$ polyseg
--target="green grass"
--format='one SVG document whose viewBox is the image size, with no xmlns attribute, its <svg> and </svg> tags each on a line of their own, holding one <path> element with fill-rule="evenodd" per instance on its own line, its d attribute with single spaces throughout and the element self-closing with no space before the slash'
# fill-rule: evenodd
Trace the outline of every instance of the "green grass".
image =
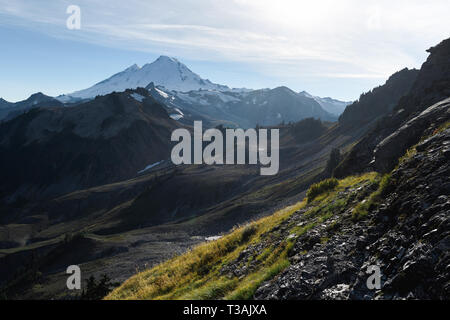
<svg viewBox="0 0 450 320">
<path fill-rule="evenodd" d="M 440 133 L 449 128 L 450 128 L 450 121 L 448 121 L 446 122 L 437 128 L 432 134 L 433 135 Z"/>
<path fill-rule="evenodd" d="M 278 211 L 272 215 L 256 221 L 246 226 L 237 228 L 218 240 L 201 244 L 182 255 L 173 258 L 155 267 L 136 274 L 108 295 L 105 299 L 225 299 L 250 299 L 262 282 L 272 279 L 289 266 L 288 256 L 294 245 L 297 238 L 311 229 L 331 218 L 342 213 L 349 204 L 347 199 L 342 192 L 354 187 L 363 183 L 379 181 L 380 177 L 375 173 L 368 173 L 362 175 L 349 177 L 338 181 L 334 179 L 318 185 L 315 197 L 308 203 L 306 199 L 301 202 Z M 260 243 L 265 243 L 263 248 L 247 257 L 242 259 L 241 252 Z M 227 266 L 234 268 L 247 267 L 247 271 L 239 278 L 228 272 Z M 275 242 L 282 234 L 279 227 L 282 223 L 287 223 L 287 234 L 294 234 L 294 237 L 281 238 L 281 243 Z M 294 224 L 299 219 L 287 220 L 295 214 L 304 214 L 305 225 L 299 226 Z M 326 243 L 329 239 L 325 234 L 321 239 L 321 243 Z M 303 213 L 297 213 L 301 208 Z M 382 181 L 380 185 L 387 183 Z"/>
<path fill-rule="evenodd" d="M 225 297 L 225 299 L 230 300 L 246 300 L 251 299 L 259 285 L 263 282 L 271 279 L 277 275 L 286 268 L 290 265 L 289 260 L 285 257 L 269 267 L 265 268 L 259 272 L 245 279 L 244 283 L 240 285 L 232 292 Z"/>
<path fill-rule="evenodd" d="M 312 185 L 307 192 L 307 199 L 308 203 L 312 202 L 317 196 L 329 191 L 333 190 L 339 183 L 337 179 L 335 178 L 331 178 L 322 181 L 318 183 Z"/>
<path fill-rule="evenodd" d="M 352 219 L 356 221 L 361 219 L 367 216 L 370 209 L 380 203 L 384 195 L 389 192 L 390 188 L 394 185 L 395 181 L 392 179 L 390 174 L 385 174 L 381 179 L 381 181 L 379 182 L 377 190 L 371 194 L 368 198 L 361 202 L 357 204 L 353 210 L 352 215 Z"/>
<path fill-rule="evenodd" d="M 222 267 L 234 261 L 244 249 L 251 245 L 270 238 L 271 230 L 285 220 L 296 211 L 305 206 L 305 202 L 301 202 L 295 205 L 283 209 L 268 217 L 263 218 L 244 227 L 237 228 L 223 238 L 197 246 L 187 253 L 167 261 L 151 269 L 139 273 L 132 277 L 106 297 L 106 299 L 222 299 L 250 298 L 260 283 L 272 277 L 289 265 L 287 255 L 292 246 L 291 242 L 286 241 L 273 250 L 265 250 L 258 259 L 259 263 L 257 268 L 243 278 L 229 277 L 220 273 Z"/>
<path fill-rule="evenodd" d="M 296 226 L 290 230 L 291 234 L 293 234 L 297 237 L 298 237 L 304 234 L 311 229 L 317 225 L 317 223 L 315 222 L 313 222 L 303 226 Z"/>
<path fill-rule="evenodd" d="M 403 156 L 399 158 L 397 167 L 396 168 L 401 164 L 412 157 L 416 154 L 417 154 L 416 146 L 412 146 L 414 147 L 409 148 Z"/>
</svg>

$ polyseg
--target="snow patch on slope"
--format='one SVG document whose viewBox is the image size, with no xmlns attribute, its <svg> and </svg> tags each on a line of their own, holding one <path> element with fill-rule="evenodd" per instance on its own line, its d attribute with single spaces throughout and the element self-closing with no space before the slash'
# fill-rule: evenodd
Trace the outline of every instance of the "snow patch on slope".
<svg viewBox="0 0 450 320">
<path fill-rule="evenodd" d="M 161 90 L 157 88 L 154 89 L 163 97 L 167 99 L 168 97 L 169 99 L 169 95 Z"/>
<path fill-rule="evenodd" d="M 131 97 L 140 102 L 142 102 L 145 98 L 145 97 L 137 93 L 134 93 L 130 94 Z"/>
<path fill-rule="evenodd" d="M 165 161 L 163 160 L 160 161 L 152 164 L 151 164 L 147 166 L 143 169 L 139 171 L 138 170 L 138 174 L 142 173 L 151 169 L 159 165 Z"/>
<path fill-rule="evenodd" d="M 179 114 L 171 114 L 169 115 L 173 120 L 177 120 L 177 121 L 183 118 L 183 115 Z"/>
</svg>

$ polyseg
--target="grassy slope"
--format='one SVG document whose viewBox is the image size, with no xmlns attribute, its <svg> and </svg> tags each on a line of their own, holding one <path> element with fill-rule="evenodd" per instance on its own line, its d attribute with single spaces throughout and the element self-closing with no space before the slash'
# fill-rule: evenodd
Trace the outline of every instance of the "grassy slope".
<svg viewBox="0 0 450 320">
<path fill-rule="evenodd" d="M 276 212 L 272 215 L 256 221 L 244 227 L 238 228 L 219 240 L 199 245 L 186 254 L 174 258 L 153 268 L 135 275 L 107 296 L 106 299 L 250 299 L 261 283 L 276 276 L 290 264 L 288 255 L 296 239 L 324 221 L 330 219 L 336 224 L 340 223 L 339 214 L 346 210 L 352 210 L 352 220 L 362 219 L 382 198 L 394 183 L 389 173 L 383 176 L 376 173 L 368 173 L 358 176 L 354 176 L 339 180 L 336 187 L 334 179 L 326 180 L 311 186 L 308 192 L 308 198 L 299 203 Z M 242 262 L 248 263 L 247 272 L 238 277 L 226 272 L 232 268 L 243 268 Z M 399 159 L 399 163 L 413 156 L 416 151 L 414 145 Z M 361 194 L 362 185 L 375 185 L 374 191 L 368 194 Z M 446 122 L 433 132 L 432 136 L 450 127 L 450 122 Z M 280 234 L 280 228 L 283 224 L 289 235 Z M 302 223 L 296 223 L 295 215 L 302 215 Z M 237 259 L 249 251 L 251 256 L 244 259 Z M 236 266 L 236 261 L 240 261 L 240 265 Z M 325 237 L 321 241 L 328 241 Z M 249 250 L 256 247 L 258 250 Z"/>
<path fill-rule="evenodd" d="M 306 199 L 299 203 L 276 212 L 272 215 L 256 221 L 243 227 L 237 228 L 219 240 L 202 244 L 183 255 L 176 257 L 153 268 L 140 273 L 132 277 L 106 297 L 106 299 L 250 299 L 261 283 L 274 277 L 287 267 L 290 263 L 288 258 L 289 252 L 298 237 L 325 220 L 338 216 L 341 211 L 350 209 L 356 204 L 348 199 L 345 192 L 351 188 L 366 183 L 380 185 L 381 177 L 375 173 L 370 173 L 359 176 L 349 177 L 339 181 L 337 186 L 315 195 L 314 199 Z M 239 277 L 228 271 L 237 267 L 245 271 Z M 304 224 L 296 224 L 295 215 L 303 215 Z M 249 253 L 253 253 L 244 262 L 238 257 Z M 288 229 L 289 237 L 279 231 Z"/>
</svg>

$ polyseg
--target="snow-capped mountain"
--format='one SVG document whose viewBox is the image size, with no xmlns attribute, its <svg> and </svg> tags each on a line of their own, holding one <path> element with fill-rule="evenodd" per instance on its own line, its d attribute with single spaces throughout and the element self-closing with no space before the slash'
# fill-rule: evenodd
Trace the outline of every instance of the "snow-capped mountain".
<svg viewBox="0 0 450 320">
<path fill-rule="evenodd" d="M 327 111 L 314 99 L 297 93 L 286 87 L 279 87 L 272 89 L 264 89 L 248 91 L 239 91 L 194 90 L 187 92 L 170 91 L 163 87 L 151 83 L 146 88 L 152 97 L 165 105 L 168 112 L 173 119 L 181 121 L 189 125 L 195 120 L 203 120 L 207 126 L 214 126 L 219 124 L 244 128 L 254 127 L 258 125 L 275 125 L 285 122 L 293 122 L 312 117 L 327 121 L 336 121 L 337 117 Z"/>
<path fill-rule="evenodd" d="M 211 90 L 231 90 L 226 86 L 213 83 L 207 79 L 203 79 L 198 75 L 190 70 L 187 66 L 177 60 L 177 59 L 165 56 L 161 56 L 153 62 L 140 67 L 135 64 L 103 81 L 100 82 L 89 88 L 58 97 L 61 101 L 66 102 L 74 98 L 83 99 L 89 99 L 99 95 L 104 95 L 114 91 L 119 92 L 129 89 L 134 89 L 138 87 L 145 87 L 151 82 L 164 87 L 169 90 L 173 90 L 181 92 L 185 92 L 202 89 Z"/>
<path fill-rule="evenodd" d="M 128 89 L 146 88 L 155 99 L 165 105 L 166 110 L 173 119 L 190 125 L 195 120 L 202 120 L 212 126 L 220 124 L 249 128 L 258 125 L 274 125 L 284 122 L 298 121 L 310 117 L 318 118 L 328 121 L 335 121 L 345 108 L 347 103 L 331 99 L 325 99 L 311 96 L 305 92 L 297 93 L 285 87 L 270 89 L 251 90 L 247 89 L 232 89 L 227 86 L 213 83 L 207 79 L 203 79 L 178 60 L 167 56 L 161 56 L 153 62 L 140 67 L 135 64 L 105 80 L 100 82 L 89 88 L 58 97 L 59 100 L 65 103 L 73 103 L 82 100 L 88 100 L 114 92 L 122 92 Z"/>
<path fill-rule="evenodd" d="M 305 91 L 301 91 L 303 92 L 299 92 L 299 94 L 305 97 L 311 98 L 321 105 L 322 108 L 328 112 L 336 116 L 338 116 L 343 113 L 347 105 L 351 104 L 353 102 L 346 101 L 342 101 L 338 100 L 328 97 L 323 98 L 316 96 L 314 96 Z"/>
</svg>

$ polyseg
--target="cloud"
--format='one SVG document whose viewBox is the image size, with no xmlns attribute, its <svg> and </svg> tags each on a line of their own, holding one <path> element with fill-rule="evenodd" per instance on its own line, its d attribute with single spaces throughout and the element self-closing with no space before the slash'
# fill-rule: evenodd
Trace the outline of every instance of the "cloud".
<svg viewBox="0 0 450 320">
<path fill-rule="evenodd" d="M 231 1 L 159 0 L 145 1 L 131 0 L 119 2 L 77 0 L 82 12 L 82 28 L 79 32 L 65 30 L 66 8 L 72 1 L 30 1 L 20 0 L 13 1 L 0 0 L 0 14 L 10 18 L 2 23 L 13 23 L 32 26 L 55 36 L 133 50 L 167 54 L 190 60 L 237 61 L 248 63 L 263 71 L 274 73 L 279 76 L 299 76 L 299 72 L 307 76 L 347 78 L 383 78 L 404 67 L 418 67 L 425 57 L 425 49 L 448 36 L 450 4 L 447 0 L 436 0 L 431 3 L 417 0 L 380 1 L 340 0 L 320 0 L 310 1 L 288 0 L 237 0 Z"/>
</svg>

